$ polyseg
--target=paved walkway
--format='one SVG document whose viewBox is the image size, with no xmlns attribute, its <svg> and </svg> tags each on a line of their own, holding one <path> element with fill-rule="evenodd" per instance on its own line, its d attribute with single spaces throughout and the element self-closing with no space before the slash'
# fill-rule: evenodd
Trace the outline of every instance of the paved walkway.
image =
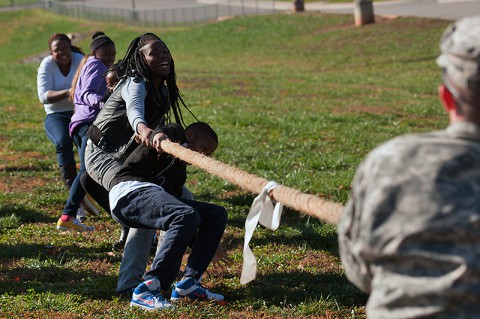
<svg viewBox="0 0 480 319">
<path fill-rule="evenodd" d="M 439 18 L 452 20 L 467 16 L 480 14 L 480 0 L 401 0 L 397 1 L 393 1 L 373 2 L 374 15 L 397 16 L 406 16 L 416 17 Z M 353 13 L 353 0 L 352 3 L 334 4 L 327 4 L 318 2 L 312 3 L 306 3 L 305 7 L 307 11 L 318 11 L 328 13 Z"/>
<path fill-rule="evenodd" d="M 475 14 L 480 14 L 480 0 L 388 0 L 384 1 L 373 1 L 374 15 L 393 16 L 405 16 L 435 18 L 439 18 L 451 20 Z M 284 11 L 288 12 L 293 10 L 293 1 L 232 0 L 80 0 L 74 2 L 95 7 L 115 7 L 120 8 L 141 10 L 196 6 L 204 4 L 224 3 L 228 2 L 230 6 L 246 6 L 250 5 L 253 7 L 263 6 L 269 9 L 273 7 L 275 11 Z M 353 14 L 354 0 L 350 2 L 344 3 L 329 3 L 321 1 L 305 3 L 306 12 L 342 13 L 349 14 Z M 15 9 L 19 9 L 23 6 L 17 6 L 15 7 L 6 7 L 0 8 L 0 11 Z"/>
<path fill-rule="evenodd" d="M 480 14 L 480 0 L 394 0 L 390 1 L 373 1 L 375 15 L 424 17 L 449 19 L 451 20 L 474 14 Z M 278 11 L 293 11 L 293 1 L 272 1 L 250 0 L 236 0 L 232 1 L 224 0 L 84 0 L 80 1 L 86 5 L 130 8 L 134 5 L 137 10 L 166 8 L 171 7 L 183 7 L 202 4 L 229 3 L 229 5 L 246 6 L 251 5 L 252 7 L 263 6 L 270 9 L 273 8 Z M 353 14 L 354 0 L 350 2 L 344 3 L 311 2 L 305 3 L 305 8 L 307 12 L 341 13 L 349 13 Z"/>
</svg>

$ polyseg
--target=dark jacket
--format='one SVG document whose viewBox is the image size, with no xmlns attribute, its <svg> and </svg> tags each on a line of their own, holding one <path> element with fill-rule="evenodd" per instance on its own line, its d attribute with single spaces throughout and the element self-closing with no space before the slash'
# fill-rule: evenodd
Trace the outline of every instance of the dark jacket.
<svg viewBox="0 0 480 319">
<path fill-rule="evenodd" d="M 140 144 L 128 157 L 122 167 L 112 180 L 111 185 L 112 187 L 117 184 L 124 181 L 138 181 L 154 183 L 162 187 L 167 192 L 174 196 L 179 197 L 182 192 L 182 188 L 186 180 L 186 163 L 167 153 L 163 153 L 159 154 L 154 148 L 150 148 Z M 185 132 L 181 125 L 177 124 L 170 124 L 159 128 L 162 132 L 166 134 L 172 142 L 176 142 L 182 144 L 186 142 L 185 136 Z"/>
<path fill-rule="evenodd" d="M 135 133 L 128 120 L 126 104 L 121 95 L 122 89 L 126 82 L 123 78 L 117 85 L 88 131 L 88 136 L 95 145 L 99 147 L 114 160 L 118 160 L 128 155 L 133 148 L 137 145 L 134 141 L 134 137 Z M 168 90 L 163 85 L 159 93 L 160 95 L 161 105 L 154 105 L 152 101 L 151 94 L 147 94 L 145 101 L 145 120 L 150 128 L 156 127 L 164 118 L 169 109 Z M 143 81 L 138 78 L 133 81 Z"/>
</svg>

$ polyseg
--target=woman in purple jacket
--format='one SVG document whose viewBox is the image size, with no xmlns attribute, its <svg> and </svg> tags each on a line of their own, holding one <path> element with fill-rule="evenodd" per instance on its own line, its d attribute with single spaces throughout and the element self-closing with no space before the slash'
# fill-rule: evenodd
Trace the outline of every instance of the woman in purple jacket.
<svg viewBox="0 0 480 319">
<path fill-rule="evenodd" d="M 61 216 L 57 223 L 57 229 L 62 230 L 85 231 L 93 230 L 93 227 L 88 227 L 81 221 L 77 217 L 77 211 L 86 193 L 80 183 L 80 177 L 85 170 L 84 154 L 87 141 L 87 132 L 90 125 L 95 120 L 105 101 L 102 99 L 107 90 L 105 75 L 109 67 L 113 65 L 116 53 L 114 42 L 102 32 L 99 31 L 93 34 L 90 48 L 91 52 L 81 61 L 76 75 L 72 82 L 73 98 L 75 109 L 69 127 L 70 135 L 77 146 L 80 159 L 80 170 L 71 187 L 67 201 Z"/>
</svg>

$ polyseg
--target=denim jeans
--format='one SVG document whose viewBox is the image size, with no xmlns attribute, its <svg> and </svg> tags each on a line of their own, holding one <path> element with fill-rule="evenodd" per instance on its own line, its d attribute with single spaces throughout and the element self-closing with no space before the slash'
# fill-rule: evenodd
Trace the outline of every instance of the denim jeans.
<svg viewBox="0 0 480 319">
<path fill-rule="evenodd" d="M 119 272 L 116 291 L 121 292 L 137 286 L 144 281 L 143 276 L 146 270 L 149 255 L 151 250 L 152 240 L 156 230 L 152 229 L 146 229 L 130 228 L 128 234 L 124 248 L 121 262 Z"/>
<path fill-rule="evenodd" d="M 46 118 L 44 122 L 44 126 L 48 139 L 55 145 L 56 151 L 57 161 L 59 166 L 70 165 L 75 165 L 75 162 L 73 150 L 73 142 L 69 134 L 69 125 L 71 118 L 73 114 L 73 111 L 68 111 L 66 112 L 62 112 L 47 114 Z"/>
<path fill-rule="evenodd" d="M 119 272 L 116 291 L 119 292 L 127 291 L 131 288 L 137 286 L 144 281 L 143 276 L 146 269 L 149 255 L 151 250 L 152 240 L 156 230 L 152 229 L 130 228 L 128 234 L 125 244 Z M 192 193 L 185 187 L 183 186 L 181 198 L 193 200 L 194 198 Z M 157 252 L 161 249 L 162 242 L 165 236 L 164 232 L 161 232 L 160 236 L 158 237 Z"/>
<path fill-rule="evenodd" d="M 81 177 L 84 172 L 86 172 L 85 163 L 85 150 L 87 143 L 88 138 L 87 136 L 87 132 L 90 125 L 89 123 L 85 123 L 76 129 L 73 135 L 73 139 L 77 147 L 80 160 L 80 168 L 79 172 L 73 182 L 71 187 L 67 201 L 62 214 L 71 216 L 75 217 L 82 200 L 86 193 L 80 182 Z"/>
<path fill-rule="evenodd" d="M 192 249 L 185 268 L 184 275 L 193 277 L 197 279 L 204 273 L 214 256 L 223 235 L 227 221 L 227 213 L 224 207 L 208 203 L 184 199 L 179 199 L 156 187 L 145 187 L 133 191 L 119 200 L 116 207 L 112 211 L 112 217 L 119 222 L 130 227 L 141 228 L 159 229 L 165 231 L 165 236 L 160 247 L 157 252 L 150 270 L 145 273 L 144 278 L 148 279 L 155 277 L 159 279 L 162 289 L 168 289 L 175 279 L 180 269 L 182 258 L 189 244 L 193 241 Z"/>
</svg>

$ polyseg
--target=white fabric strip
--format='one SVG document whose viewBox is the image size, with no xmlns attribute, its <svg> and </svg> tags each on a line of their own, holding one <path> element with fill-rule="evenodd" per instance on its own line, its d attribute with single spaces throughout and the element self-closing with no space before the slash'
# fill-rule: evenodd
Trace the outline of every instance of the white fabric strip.
<svg viewBox="0 0 480 319">
<path fill-rule="evenodd" d="M 257 226 L 258 223 L 271 230 L 274 231 L 279 227 L 283 206 L 280 202 L 273 203 L 269 195 L 271 191 L 279 186 L 276 182 L 270 180 L 264 187 L 261 193 L 254 199 L 245 223 L 245 237 L 243 253 L 243 262 L 242 273 L 240 279 L 240 284 L 246 284 L 256 278 L 257 266 L 255 257 L 252 251 L 249 247 L 249 243 Z"/>
</svg>

